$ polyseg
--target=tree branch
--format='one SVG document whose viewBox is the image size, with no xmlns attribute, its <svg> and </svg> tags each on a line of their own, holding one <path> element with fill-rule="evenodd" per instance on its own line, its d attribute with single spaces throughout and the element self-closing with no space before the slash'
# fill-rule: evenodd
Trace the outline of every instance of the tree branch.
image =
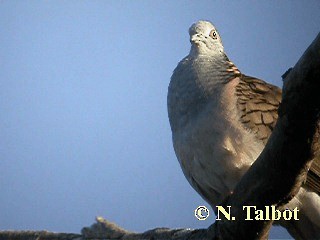
<svg viewBox="0 0 320 240">
<path fill-rule="evenodd" d="M 284 80 L 283 97 L 278 113 L 279 117 L 276 125 L 265 148 L 259 157 L 238 184 L 233 194 L 227 202 L 233 211 L 232 215 L 236 217 L 237 221 L 220 221 L 210 227 L 214 235 L 224 239 L 244 239 L 263 238 L 267 234 L 273 221 L 244 221 L 247 212 L 243 211 L 243 206 L 257 206 L 257 209 L 264 209 L 264 206 L 269 206 L 274 205 L 278 208 L 287 203 L 298 191 L 305 178 L 313 156 L 313 137 L 315 136 L 320 106 L 320 34 L 319 34 Z"/>
</svg>

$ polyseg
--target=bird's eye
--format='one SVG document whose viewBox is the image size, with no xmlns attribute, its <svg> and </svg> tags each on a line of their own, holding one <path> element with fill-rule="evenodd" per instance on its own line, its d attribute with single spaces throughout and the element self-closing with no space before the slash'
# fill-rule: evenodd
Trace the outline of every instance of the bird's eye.
<svg viewBox="0 0 320 240">
<path fill-rule="evenodd" d="M 210 35 L 210 37 L 214 38 L 212 39 L 217 39 L 217 32 L 214 30 L 212 30 L 209 35 Z"/>
</svg>

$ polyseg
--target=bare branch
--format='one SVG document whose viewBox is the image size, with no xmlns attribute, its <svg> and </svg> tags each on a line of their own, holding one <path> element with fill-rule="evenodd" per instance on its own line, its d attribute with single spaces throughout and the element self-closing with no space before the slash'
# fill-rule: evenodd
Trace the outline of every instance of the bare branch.
<svg viewBox="0 0 320 240">
<path fill-rule="evenodd" d="M 210 227 L 214 235 L 224 239 L 230 238 L 241 239 L 262 238 L 267 234 L 273 221 L 244 221 L 247 212 L 243 211 L 243 206 L 257 206 L 257 209 L 262 209 L 266 206 L 277 205 L 275 206 L 280 207 L 292 199 L 299 189 L 306 176 L 307 170 L 310 166 L 313 153 L 313 138 L 316 132 L 316 128 L 319 114 L 320 104 L 320 34 L 319 34 L 284 80 L 283 98 L 279 110 L 279 117 L 275 128 L 263 152 L 238 184 L 233 194 L 225 204 L 232 206 L 232 214 L 238 220 L 234 221 L 222 220 Z"/>
</svg>

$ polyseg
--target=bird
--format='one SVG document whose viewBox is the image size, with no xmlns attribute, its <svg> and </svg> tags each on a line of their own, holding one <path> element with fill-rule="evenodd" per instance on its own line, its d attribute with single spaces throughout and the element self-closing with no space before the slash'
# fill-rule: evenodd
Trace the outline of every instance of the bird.
<svg viewBox="0 0 320 240">
<path fill-rule="evenodd" d="M 172 136 L 174 150 L 183 172 L 190 185 L 211 205 L 213 209 L 232 193 L 234 188 L 263 150 L 275 126 L 278 116 L 277 111 L 281 102 L 281 89 L 260 79 L 243 74 L 234 63 L 230 61 L 224 49 L 221 37 L 216 27 L 209 21 L 201 20 L 191 25 L 189 29 L 191 48 L 189 54 L 181 60 L 173 71 L 168 88 L 167 101 L 167 107 Z M 320 158 L 314 160 L 308 172 L 306 181 L 300 189 L 298 193 L 285 207 L 291 209 L 298 207 L 301 220 L 281 223 L 295 239 L 320 239 Z"/>
</svg>

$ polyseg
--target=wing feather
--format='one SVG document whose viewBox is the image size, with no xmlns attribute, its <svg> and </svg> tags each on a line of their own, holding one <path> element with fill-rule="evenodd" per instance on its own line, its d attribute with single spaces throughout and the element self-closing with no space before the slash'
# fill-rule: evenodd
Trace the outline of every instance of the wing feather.
<svg viewBox="0 0 320 240">
<path fill-rule="evenodd" d="M 239 112 L 240 120 L 245 128 L 249 131 L 254 133 L 258 141 L 261 141 L 266 144 L 275 126 L 278 116 L 278 108 L 281 101 L 281 89 L 273 85 L 267 83 L 259 79 L 251 77 L 245 75 L 241 75 L 239 84 L 236 86 L 237 106 Z M 320 147 L 319 136 L 315 145 L 315 158 L 308 172 L 305 184 L 306 187 L 320 194 Z M 319 129 L 317 135 L 320 135 L 320 131 Z"/>
</svg>

